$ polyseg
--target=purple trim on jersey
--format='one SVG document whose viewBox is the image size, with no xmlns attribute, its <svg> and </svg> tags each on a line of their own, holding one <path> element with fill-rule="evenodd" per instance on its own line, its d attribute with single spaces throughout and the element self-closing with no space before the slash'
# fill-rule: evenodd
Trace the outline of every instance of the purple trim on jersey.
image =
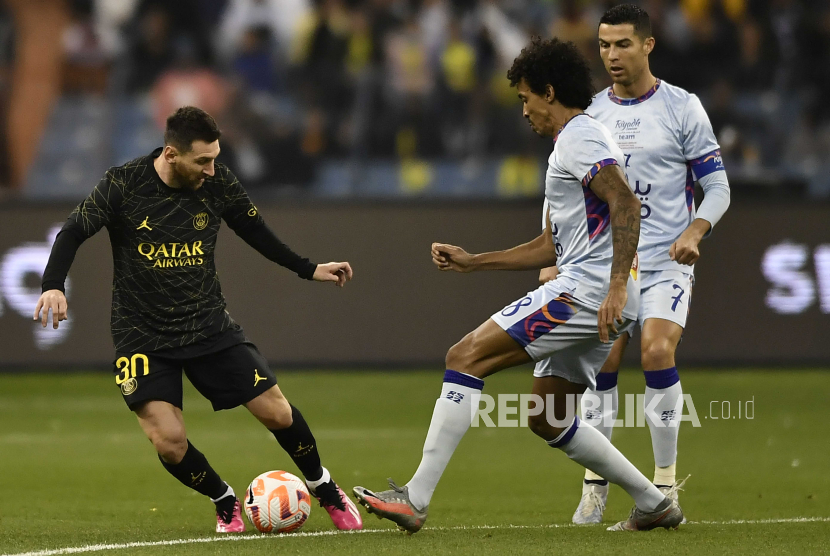
<svg viewBox="0 0 830 556">
<path fill-rule="evenodd" d="M 601 169 L 606 166 L 611 165 L 619 165 L 615 158 L 607 158 L 609 159 L 604 159 L 594 164 L 588 172 L 582 179 L 582 183 L 583 187 L 587 187 L 591 181 L 599 171 Z"/>
<path fill-rule="evenodd" d="M 588 187 L 584 187 L 583 190 L 585 201 L 586 214 L 589 237 L 589 241 L 592 241 L 607 228 L 610 222 L 610 212 L 608 204 L 603 201 Z"/>
<path fill-rule="evenodd" d="M 687 161 L 686 166 L 687 170 L 686 175 L 686 184 L 685 188 L 687 209 L 690 213 L 692 211 L 694 204 L 694 185 L 695 181 L 693 175 L 691 163 Z"/>
<path fill-rule="evenodd" d="M 726 171 L 722 159 L 720 150 L 717 149 L 698 158 L 688 161 L 697 180 L 716 171 Z"/>
<path fill-rule="evenodd" d="M 506 331 L 520 346 L 525 347 L 537 339 L 555 328 L 571 319 L 577 312 L 571 297 L 564 293 L 536 311 L 510 326 Z"/>
<path fill-rule="evenodd" d="M 608 98 L 617 105 L 628 106 L 635 105 L 645 101 L 652 97 L 658 90 L 661 84 L 661 80 L 657 79 L 654 85 L 642 96 L 635 98 L 621 98 L 616 96 L 613 91 L 613 86 L 608 88 Z"/>
</svg>

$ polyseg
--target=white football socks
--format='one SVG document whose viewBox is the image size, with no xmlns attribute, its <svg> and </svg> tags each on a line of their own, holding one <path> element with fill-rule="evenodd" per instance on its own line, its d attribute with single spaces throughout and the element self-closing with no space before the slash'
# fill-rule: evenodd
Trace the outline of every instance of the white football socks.
<svg viewBox="0 0 830 556">
<path fill-rule="evenodd" d="M 664 471 L 655 472 L 655 484 L 671 486 L 674 482 L 674 474 L 672 466 L 676 463 L 679 428 L 683 404 L 682 389 L 676 367 L 663 370 L 645 372 L 646 384 L 644 403 L 646 418 L 651 434 L 655 467 Z M 669 478 L 673 479 L 669 483 L 664 482 Z M 665 469 L 671 467 L 671 472 Z M 666 476 L 671 473 L 671 477 Z"/>
<path fill-rule="evenodd" d="M 436 402 L 428 433 L 424 444 L 422 460 L 415 474 L 408 483 L 410 501 L 420 510 L 427 507 L 438 483 L 451 457 L 460 441 L 471 425 L 473 412 L 473 400 L 482 391 L 484 380 L 456 371 L 446 370 L 441 396 Z"/>
<path fill-rule="evenodd" d="M 596 379 L 596 389 L 587 389 L 583 395 L 581 402 L 581 411 L 583 423 L 593 426 L 610 441 L 612 436 L 613 428 L 613 423 L 618 413 L 618 395 L 617 384 L 618 372 L 611 373 L 598 373 Z M 605 479 L 587 468 L 584 480 L 600 481 Z"/>
<path fill-rule="evenodd" d="M 604 391 L 592 390 L 586 390 L 582 398 L 581 408 L 582 410 L 583 422 L 592 426 L 599 431 L 610 441 L 612 436 L 613 428 L 613 422 L 617 418 L 618 408 L 618 391 L 616 385 L 612 388 Z M 598 401 L 598 406 L 594 408 L 588 408 L 590 397 Z"/>
<path fill-rule="evenodd" d="M 646 512 L 652 512 L 665 500 L 665 496 L 617 450 L 605 436 L 592 427 L 581 424 L 576 417 L 574 421 L 558 438 L 547 442 L 551 446 L 561 449 L 569 458 L 600 475 L 609 481 L 622 487 L 634 500 L 638 508 Z"/>
</svg>

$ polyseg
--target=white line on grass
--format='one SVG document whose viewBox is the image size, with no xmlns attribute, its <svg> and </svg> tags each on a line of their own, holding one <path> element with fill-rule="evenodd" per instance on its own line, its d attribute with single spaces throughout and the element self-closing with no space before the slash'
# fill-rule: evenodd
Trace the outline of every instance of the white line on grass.
<svg viewBox="0 0 830 556">
<path fill-rule="evenodd" d="M 320 537 L 343 535 L 386 533 L 394 533 L 396 529 L 388 528 L 384 529 L 368 529 L 346 532 L 334 531 L 300 532 L 287 535 L 248 535 L 179 539 L 160 541 L 145 541 L 115 544 L 101 544 L 9 554 L 4 554 L 0 556 L 54 556 L 121 549 L 221 542 L 232 542 L 271 539 L 278 539 L 285 540 L 293 538 Z M 685 525 L 750 525 L 795 523 L 830 522 L 830 517 L 798 517 L 791 518 L 748 520 L 704 521 L 690 521 Z M 448 531 L 481 530 L 545 529 L 579 527 L 572 524 L 547 524 L 543 525 L 487 525 L 440 527 L 430 527 L 429 530 Z"/>
<path fill-rule="evenodd" d="M 716 525 L 747 525 L 770 524 L 795 523 L 824 522 L 830 522 L 830 517 L 800 517 L 798 518 L 764 519 L 756 520 L 737 520 L 715 521 L 691 521 L 686 524 Z"/>
</svg>

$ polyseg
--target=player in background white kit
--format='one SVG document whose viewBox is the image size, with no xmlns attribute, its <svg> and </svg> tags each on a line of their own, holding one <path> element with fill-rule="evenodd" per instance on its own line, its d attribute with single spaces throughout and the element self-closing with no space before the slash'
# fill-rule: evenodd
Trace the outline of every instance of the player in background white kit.
<svg viewBox="0 0 830 556">
<path fill-rule="evenodd" d="M 655 44 L 648 14 L 639 7 L 629 4 L 612 7 L 603 15 L 599 25 L 600 54 L 614 85 L 597 94 L 587 112 L 610 129 L 625 158 L 623 167 L 630 185 L 642 204 L 641 236 L 638 248 L 641 306 L 638 320 L 641 328 L 641 361 L 646 381 L 645 406 L 654 408 L 654 419 L 647 418 L 651 434 L 655 463 L 654 484 L 675 499 L 680 485 L 676 483 L 677 444 L 682 404 L 682 390 L 675 362 L 675 351 L 686 323 L 694 280 L 694 264 L 699 256 L 698 243 L 710 232 L 729 206 L 730 192 L 718 145 L 707 115 L 696 96 L 655 78 L 650 72 L 648 58 Z M 600 406 L 588 411 L 583 403 L 583 416 L 610 440 L 617 409 L 617 374 L 622 356 L 630 336 L 624 333 L 616 342 L 596 381 L 596 389 L 586 391 L 597 395 Z M 601 521 L 608 491 L 608 482 L 602 477 L 588 471 L 583 482 L 583 496 L 573 518 L 574 523 L 597 523 Z M 694 204 L 694 185 L 696 180 L 703 187 L 705 198 L 696 212 Z"/>
<path fill-rule="evenodd" d="M 573 410 L 573 398 L 594 385 L 595 376 L 619 334 L 634 324 L 639 307 L 638 290 L 630 274 L 639 238 L 640 205 L 625 180 L 621 167 L 624 158 L 607 128 L 584 113 L 594 93 L 588 64 L 573 44 L 535 38 L 515 60 L 507 75 L 523 103 L 523 113 L 537 135 L 559 137 L 547 164 L 545 196 L 551 208 L 544 233 L 528 243 L 507 250 L 473 255 L 454 245 L 432 244 L 432 259 L 439 269 L 456 271 L 540 269 L 559 262 L 559 276 L 503 308 L 448 351 L 442 392 L 436 403 L 419 466 L 412 479 L 402 488 L 390 480 L 391 490 L 374 492 L 358 485 L 353 493 L 369 512 L 391 520 L 410 533 L 418 532 L 427 519 L 428 505 L 453 452 L 471 424 L 486 377 L 501 370 L 548 357 L 552 366 L 543 372 L 535 372 L 532 393 L 539 397 L 528 422 L 532 431 L 573 460 L 618 484 L 634 498 L 636 504 L 629 518 L 610 529 L 631 530 L 678 526 L 683 516 L 677 502 L 662 493 L 593 427 L 581 425 Z M 384 454 L 381 445 L 373 455 Z"/>
</svg>

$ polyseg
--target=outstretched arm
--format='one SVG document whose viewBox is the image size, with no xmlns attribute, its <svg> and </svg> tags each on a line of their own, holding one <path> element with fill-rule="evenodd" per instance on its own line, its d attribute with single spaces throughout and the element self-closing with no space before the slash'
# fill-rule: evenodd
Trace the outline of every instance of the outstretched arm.
<svg viewBox="0 0 830 556">
<path fill-rule="evenodd" d="M 479 270 L 528 270 L 539 269 L 554 265 L 556 261 L 556 255 L 549 226 L 541 235 L 529 242 L 507 250 L 475 254 L 470 254 L 460 247 L 433 242 L 431 251 L 433 263 L 442 271 L 451 270 L 464 273 Z"/>
<path fill-rule="evenodd" d="M 225 165 L 220 165 L 216 167 L 220 178 L 225 184 L 225 205 L 222 216 L 231 229 L 247 243 L 268 259 L 295 272 L 302 278 L 315 281 L 332 282 L 342 288 L 352 277 L 352 270 L 348 262 L 334 262 L 323 264 L 316 264 L 296 253 L 280 240 L 266 224 L 255 205 L 251 201 L 235 175 Z"/>
<path fill-rule="evenodd" d="M 640 224 L 640 203 L 631 191 L 619 166 L 615 164 L 605 166 L 594 176 L 589 185 L 590 189 L 602 200 L 608 204 L 612 231 L 613 255 L 609 291 L 599 310 L 598 321 L 600 339 L 604 342 L 609 341 L 609 330 L 617 333 L 615 322 L 622 322 L 622 311 L 627 301 L 626 286 L 639 240 Z"/>
<path fill-rule="evenodd" d="M 234 231 L 247 243 L 268 259 L 295 272 L 302 278 L 310 280 L 328 282 L 335 282 L 338 286 L 343 287 L 346 281 L 351 280 L 353 272 L 348 262 L 334 262 L 323 264 L 316 264 L 296 253 L 280 240 L 264 222 L 260 221 Z"/>
<path fill-rule="evenodd" d="M 234 230 L 237 234 L 242 239 L 266 258 L 294 272 L 303 279 L 312 280 L 317 265 L 296 253 L 279 239 L 267 225 L 260 219 L 243 227 Z"/>
</svg>

